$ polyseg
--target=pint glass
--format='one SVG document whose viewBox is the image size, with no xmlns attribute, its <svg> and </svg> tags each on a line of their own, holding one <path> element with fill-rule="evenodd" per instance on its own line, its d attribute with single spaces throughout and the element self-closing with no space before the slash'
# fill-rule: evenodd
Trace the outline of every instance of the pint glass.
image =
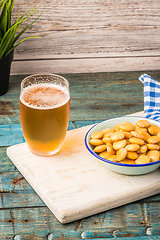
<svg viewBox="0 0 160 240">
<path fill-rule="evenodd" d="M 61 76 L 53 74 L 43 74 L 39 75 L 32 75 L 24 79 L 21 83 L 21 90 L 19 103 L 20 117 L 21 124 L 24 137 L 31 152 L 37 155 L 44 156 L 50 156 L 56 154 L 60 149 L 65 138 L 68 126 L 69 121 L 70 109 L 70 101 L 69 84 L 67 80 Z"/>
</svg>

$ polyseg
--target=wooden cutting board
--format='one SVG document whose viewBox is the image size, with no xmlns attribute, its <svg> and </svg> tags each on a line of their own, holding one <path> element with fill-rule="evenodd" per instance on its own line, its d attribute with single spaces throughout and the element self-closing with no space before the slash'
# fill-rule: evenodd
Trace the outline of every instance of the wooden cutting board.
<svg viewBox="0 0 160 240">
<path fill-rule="evenodd" d="M 91 155 L 87 150 L 84 143 L 84 136 L 91 126 L 87 126 L 79 129 L 68 131 L 65 141 L 59 153 L 51 157 L 39 157 L 32 154 L 25 143 L 12 146 L 7 149 L 7 154 L 14 164 L 56 217 L 61 223 L 66 223 L 86 217 L 97 213 L 141 199 L 155 194 L 160 193 L 160 168 L 149 174 L 138 176 L 128 176 L 119 174 L 111 171 L 104 167 L 102 163 Z"/>
</svg>

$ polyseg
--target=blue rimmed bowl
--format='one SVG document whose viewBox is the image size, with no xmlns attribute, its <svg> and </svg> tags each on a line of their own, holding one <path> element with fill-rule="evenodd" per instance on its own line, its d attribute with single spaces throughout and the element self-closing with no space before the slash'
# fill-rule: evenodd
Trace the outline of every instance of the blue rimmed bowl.
<svg viewBox="0 0 160 240">
<path fill-rule="evenodd" d="M 122 117 L 114 118 L 106 120 L 94 125 L 86 134 L 85 139 L 85 143 L 86 147 L 90 153 L 91 154 L 96 158 L 100 160 L 107 168 L 113 171 L 121 174 L 130 175 L 139 175 L 148 173 L 153 171 L 160 167 L 160 160 L 158 161 L 145 164 L 127 164 L 116 162 L 111 161 L 103 158 L 101 157 L 93 151 L 93 147 L 89 142 L 90 138 L 92 133 L 96 131 L 100 131 L 106 128 L 114 128 L 115 125 L 120 125 L 118 124 L 123 123 L 126 121 L 130 122 L 133 124 L 134 124 L 139 120 L 147 120 L 152 124 L 154 124 L 160 127 L 160 122 L 154 120 L 148 119 L 142 117 L 132 116 L 124 116 L 126 117 Z"/>
</svg>

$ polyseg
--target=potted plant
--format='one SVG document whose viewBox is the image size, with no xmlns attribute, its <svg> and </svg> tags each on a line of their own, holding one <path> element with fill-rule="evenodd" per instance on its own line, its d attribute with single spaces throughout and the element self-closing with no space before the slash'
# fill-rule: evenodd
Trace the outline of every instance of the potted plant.
<svg viewBox="0 0 160 240">
<path fill-rule="evenodd" d="M 22 16 L 20 16 L 20 12 L 18 12 L 16 21 L 12 24 L 12 13 L 14 5 L 14 1 L 12 0 L 1 0 L 0 3 L 0 96 L 4 94 L 8 91 L 10 72 L 11 63 L 13 59 L 14 49 L 20 44 L 24 41 L 30 38 L 38 38 L 36 37 L 28 37 L 23 39 L 17 43 L 18 40 L 23 33 L 40 17 L 42 13 L 33 21 L 29 24 L 24 26 L 24 28 L 22 25 L 29 17 L 37 11 L 37 7 L 29 11 Z M 22 26 L 22 30 L 20 30 L 21 25 Z"/>
</svg>

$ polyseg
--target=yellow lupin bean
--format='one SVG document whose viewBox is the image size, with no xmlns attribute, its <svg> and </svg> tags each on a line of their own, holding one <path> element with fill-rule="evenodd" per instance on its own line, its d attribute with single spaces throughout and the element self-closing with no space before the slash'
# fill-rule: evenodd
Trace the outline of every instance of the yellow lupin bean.
<svg viewBox="0 0 160 240">
<path fill-rule="evenodd" d="M 135 128 L 135 126 L 130 122 L 126 121 L 126 122 L 123 123 L 128 124 L 132 127 L 133 131 Z"/>
<path fill-rule="evenodd" d="M 135 161 L 136 164 L 145 164 L 150 162 L 150 158 L 149 157 L 145 155 L 142 155 L 138 157 Z"/>
<path fill-rule="evenodd" d="M 129 138 L 133 137 L 132 132 L 128 132 L 124 131 L 123 132 L 125 136 L 125 138 L 129 139 Z"/>
<path fill-rule="evenodd" d="M 136 122 L 136 125 L 139 127 L 144 128 L 148 128 L 150 126 L 150 122 L 147 120 L 140 120 Z"/>
<path fill-rule="evenodd" d="M 136 128 L 132 125 L 134 124 L 128 124 L 130 123 L 127 122 L 119 124 L 119 128 L 123 130 L 124 131 L 125 131 L 129 132 L 134 130 Z"/>
<path fill-rule="evenodd" d="M 128 145 L 124 148 L 128 151 L 136 151 L 141 147 L 137 144 L 130 144 Z"/>
<path fill-rule="evenodd" d="M 111 141 L 110 137 L 106 137 L 102 139 L 105 144 L 109 142 L 112 143 L 112 139 Z"/>
<path fill-rule="evenodd" d="M 124 139 L 125 136 L 123 132 L 120 131 L 112 133 L 110 137 L 112 141 L 118 141 Z"/>
<path fill-rule="evenodd" d="M 121 148 L 121 149 L 117 151 L 116 155 L 117 157 L 117 161 L 120 161 L 126 158 L 127 152 L 128 151 L 124 148 Z"/>
<path fill-rule="evenodd" d="M 136 131 L 131 131 L 132 136 L 138 138 L 144 139 L 143 135 Z"/>
<path fill-rule="evenodd" d="M 125 147 L 127 143 L 127 142 L 124 138 L 123 140 L 117 141 L 113 143 L 113 148 L 116 150 L 118 150 Z"/>
<path fill-rule="evenodd" d="M 115 131 L 120 131 L 119 125 L 115 125 L 114 127 Z"/>
<path fill-rule="evenodd" d="M 154 162 L 159 160 L 159 151 L 155 150 L 152 150 L 148 152 L 147 155 L 150 159 L 151 162 Z"/>
<path fill-rule="evenodd" d="M 129 164 L 135 164 L 135 161 L 134 160 L 126 159 L 128 158 L 125 159 L 121 161 L 120 162 L 120 163 Z"/>
<path fill-rule="evenodd" d="M 152 137 L 151 136 L 147 131 L 143 130 L 141 129 L 143 128 L 138 128 L 140 129 L 136 129 L 137 132 L 143 136 L 144 141 L 146 141 L 147 143 L 148 138 Z"/>
<path fill-rule="evenodd" d="M 91 134 L 91 138 L 98 138 L 99 139 L 103 137 L 103 135 L 104 135 L 102 131 L 95 131 L 95 132 Z"/>
<path fill-rule="evenodd" d="M 115 155 L 110 155 L 108 158 L 108 160 L 116 162 L 117 160 L 117 156 Z"/>
<path fill-rule="evenodd" d="M 146 144 L 147 148 L 150 150 L 159 150 L 159 145 L 155 144 Z"/>
<path fill-rule="evenodd" d="M 92 144 L 94 146 L 102 145 L 103 143 L 103 141 L 97 138 L 93 138 L 89 141 L 91 145 Z"/>
<path fill-rule="evenodd" d="M 160 132 L 160 128 L 157 126 L 153 124 L 149 126 L 148 131 L 151 135 L 156 135 Z"/>
<path fill-rule="evenodd" d="M 139 157 L 142 156 L 146 156 L 146 153 L 141 153 L 140 152 Z"/>
<path fill-rule="evenodd" d="M 129 151 L 127 153 L 127 158 L 133 160 L 134 160 L 138 158 L 138 156 L 137 152 L 133 152 Z"/>
<path fill-rule="evenodd" d="M 125 138 L 127 139 L 125 139 L 127 143 L 126 145 L 129 145 L 130 144 L 129 139 Z"/>
<path fill-rule="evenodd" d="M 104 135 L 103 137 L 105 138 L 106 137 L 110 137 L 111 134 L 115 132 L 115 130 L 113 129 L 109 129 Z"/>
<path fill-rule="evenodd" d="M 98 147 L 97 145 L 94 149 L 94 152 L 99 153 L 104 151 L 108 148 L 107 147 L 106 145 L 100 145 Z"/>
<path fill-rule="evenodd" d="M 107 152 L 111 155 L 115 155 L 115 150 L 113 149 L 113 145 L 111 143 L 107 143 L 106 145 L 107 149 Z"/>
<path fill-rule="evenodd" d="M 160 136 L 151 136 L 151 137 L 147 139 L 147 142 L 150 144 L 155 144 L 159 142 L 160 142 Z"/>
<path fill-rule="evenodd" d="M 111 128 L 105 128 L 107 129 L 103 129 L 102 131 L 104 134 L 108 132 L 110 129 Z"/>
<path fill-rule="evenodd" d="M 96 131 L 91 135 L 90 144 L 94 147 L 94 151 L 98 154 L 103 158 L 113 161 L 117 161 L 121 163 L 136 164 L 142 164 L 157 161 L 160 159 L 160 127 L 150 123 L 146 120 L 140 120 L 136 122 L 135 126 L 129 122 L 125 122 L 118 125 L 115 125 L 113 129 L 107 128 L 100 131 Z"/>
<path fill-rule="evenodd" d="M 98 155 L 103 158 L 108 159 L 108 157 L 111 155 L 106 151 L 102 152 Z"/>
<path fill-rule="evenodd" d="M 144 153 L 144 155 L 147 151 L 148 150 L 147 145 L 143 144 L 145 145 L 140 146 L 139 150 L 136 152 L 140 153 Z"/>
<path fill-rule="evenodd" d="M 137 126 L 137 127 L 135 127 L 135 131 L 139 132 L 138 131 L 146 131 L 147 132 L 147 128 L 141 128 Z M 135 125 L 136 126 L 136 125 Z M 139 130 L 138 129 L 139 129 Z M 138 130 L 138 131 L 137 131 Z"/>
<path fill-rule="evenodd" d="M 136 124 L 133 126 L 135 126 L 135 130 L 139 128 L 140 127 Z"/>
<path fill-rule="evenodd" d="M 133 137 L 129 139 L 129 142 L 132 144 L 144 145 L 144 141 L 142 139 L 135 137 Z"/>
</svg>

